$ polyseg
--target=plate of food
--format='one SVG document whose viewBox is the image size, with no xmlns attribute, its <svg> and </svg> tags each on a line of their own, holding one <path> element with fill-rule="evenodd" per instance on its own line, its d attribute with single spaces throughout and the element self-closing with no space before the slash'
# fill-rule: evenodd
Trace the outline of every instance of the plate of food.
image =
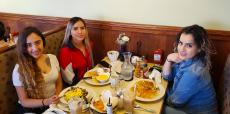
<svg viewBox="0 0 230 114">
<path fill-rule="evenodd" d="M 111 103 L 113 108 L 113 110 L 115 110 L 118 104 L 118 98 L 111 95 L 113 94 L 109 91 L 103 91 L 101 95 L 98 97 L 94 97 L 91 102 L 90 107 L 92 109 L 98 113 L 106 113 L 106 106 L 108 102 L 112 102 Z M 110 98 L 110 101 L 109 100 Z"/>
<path fill-rule="evenodd" d="M 99 68 L 95 68 L 90 70 L 86 72 L 83 78 L 86 83 L 93 85 L 98 85 L 96 86 L 100 85 L 98 86 L 102 85 L 106 85 L 110 83 L 109 78 L 110 80 L 110 70 L 107 68 L 103 68 L 97 67 Z"/>
<path fill-rule="evenodd" d="M 82 98 L 83 100 L 87 100 L 89 101 L 95 94 L 95 92 L 88 88 L 86 89 L 85 87 L 79 86 L 72 86 L 67 88 L 66 88 L 59 94 L 60 100 L 60 102 L 64 104 L 68 104 L 68 101 L 72 98 Z"/>
<path fill-rule="evenodd" d="M 136 91 L 136 100 L 148 102 L 155 101 L 160 99 L 164 96 L 165 92 L 165 88 L 160 84 L 156 84 L 155 81 L 148 79 L 139 79 L 127 87 L 130 89 L 133 91 L 134 91 L 134 87 L 136 88 L 135 93 Z"/>
</svg>

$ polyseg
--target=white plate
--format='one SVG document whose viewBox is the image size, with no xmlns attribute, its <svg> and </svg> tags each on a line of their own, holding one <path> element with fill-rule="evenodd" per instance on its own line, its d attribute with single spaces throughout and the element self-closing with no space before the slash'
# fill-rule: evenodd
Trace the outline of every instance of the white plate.
<svg viewBox="0 0 230 114">
<path fill-rule="evenodd" d="M 92 79 L 88 78 L 89 79 L 82 79 L 87 83 L 93 85 L 99 86 L 106 85 L 110 84 L 110 79 L 107 79 L 109 80 L 103 83 L 100 82 L 95 79 L 96 78 Z M 91 77 L 87 75 L 89 74 L 87 72 L 89 72 L 97 70 L 97 68 L 92 69 L 90 70 L 85 73 L 84 77 Z M 108 74 L 109 76 L 109 73 Z"/>
<path fill-rule="evenodd" d="M 81 86 L 71 86 L 74 87 L 79 87 L 83 89 L 87 89 L 86 90 L 88 93 L 86 97 L 89 101 L 94 95 L 95 97 L 96 93 L 91 89 Z M 71 87 L 67 87 L 69 88 L 65 88 L 64 91 L 63 89 L 59 95 L 60 98 L 61 96 L 60 101 L 61 103 L 68 104 L 68 102 L 63 98 L 65 97 L 61 97 L 70 89 L 71 89 Z"/>
<path fill-rule="evenodd" d="M 99 113 L 102 114 L 106 113 L 106 109 L 105 111 L 101 111 L 95 107 L 94 107 L 93 103 L 96 99 L 100 99 L 99 98 L 97 98 L 94 97 L 91 102 L 90 107 L 90 108 Z M 113 110 L 116 110 L 118 103 L 118 98 L 117 97 L 113 97 L 113 102 L 115 106 L 113 106 Z M 105 106 L 104 106 L 105 108 L 107 107 Z M 101 99 L 102 99 L 101 97 L 100 100 Z M 104 103 L 104 105 L 105 105 L 105 104 Z"/>
<path fill-rule="evenodd" d="M 136 100 L 147 102 L 150 102 L 158 100 L 162 98 L 165 94 L 165 88 L 160 84 L 158 85 L 159 89 L 159 94 L 156 96 L 150 99 L 140 97 L 136 96 Z M 130 88 L 133 87 L 135 83 L 137 83 L 139 81 L 147 81 L 156 83 L 152 80 L 148 79 L 139 79 L 129 85 L 128 88 L 128 89 L 132 89 Z"/>
<path fill-rule="evenodd" d="M 64 111 L 69 112 L 70 112 L 70 110 L 67 104 L 59 103 L 57 105 L 58 108 Z"/>
<path fill-rule="evenodd" d="M 97 112 L 102 113 L 100 114 L 106 113 L 106 109 L 105 111 L 101 111 L 95 107 L 94 108 L 93 102 L 96 100 L 95 97 L 94 97 L 91 102 L 90 107 L 92 109 Z"/>
<path fill-rule="evenodd" d="M 41 114 L 54 114 L 52 113 L 57 112 L 59 114 L 66 114 L 68 113 L 64 112 L 65 111 L 61 109 L 56 106 L 54 106 L 55 105 L 57 104 L 51 104 L 53 105 L 52 107 L 50 104 L 50 108 L 48 109 L 43 113 Z"/>
<path fill-rule="evenodd" d="M 60 102 L 56 104 L 52 104 L 48 106 L 51 108 L 57 108 L 63 110 L 61 111 L 69 112 L 70 110 L 68 107 L 68 105 Z"/>
</svg>

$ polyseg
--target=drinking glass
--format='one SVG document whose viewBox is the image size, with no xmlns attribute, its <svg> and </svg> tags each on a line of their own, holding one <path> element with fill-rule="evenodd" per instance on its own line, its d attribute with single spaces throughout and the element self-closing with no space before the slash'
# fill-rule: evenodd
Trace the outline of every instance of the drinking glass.
<svg viewBox="0 0 230 114">
<path fill-rule="evenodd" d="M 134 107 L 135 95 L 134 91 L 130 90 L 126 90 L 125 92 L 124 90 L 123 98 L 124 96 L 124 101 L 125 107 L 124 105 L 125 113 L 129 114 L 133 114 Z"/>
<path fill-rule="evenodd" d="M 110 81 L 111 88 L 115 89 L 115 92 L 119 86 L 119 80 L 120 82 L 119 77 L 116 73 L 111 73 L 110 80 Z"/>
</svg>

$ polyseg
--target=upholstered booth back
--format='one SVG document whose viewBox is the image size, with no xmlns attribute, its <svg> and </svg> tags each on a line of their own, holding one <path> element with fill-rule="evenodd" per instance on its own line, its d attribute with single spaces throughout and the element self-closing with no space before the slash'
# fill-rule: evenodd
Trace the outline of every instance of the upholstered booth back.
<svg viewBox="0 0 230 114">
<path fill-rule="evenodd" d="M 223 77 L 224 78 L 223 89 L 223 94 L 222 113 L 225 114 L 230 114 L 230 54 L 229 54 L 225 65 Z"/>
<path fill-rule="evenodd" d="M 17 101 L 17 95 L 14 87 L 11 80 L 12 80 L 11 75 L 16 62 L 16 55 L 14 49 L 10 49 L 10 50 L 4 52 L 0 54 L 0 113 L 3 114 L 13 114 L 15 110 L 15 108 L 14 108 Z"/>
<path fill-rule="evenodd" d="M 16 92 L 14 87 L 12 83 L 12 72 L 16 63 L 16 58 L 15 49 L 10 49 L 1 53 L 0 54 L 0 114 L 15 114 L 16 108 L 15 108 L 17 100 L 18 100 Z M 64 37 L 64 27 L 63 29 L 47 35 L 45 33 L 47 45 L 46 46 L 46 53 L 49 53 L 57 55 L 61 45 L 62 41 Z"/>
<path fill-rule="evenodd" d="M 57 56 L 58 56 L 59 50 L 61 47 L 62 42 L 64 37 L 65 32 L 64 29 L 62 30 L 57 32 L 46 36 L 46 40 L 47 46 L 46 44 L 45 50 L 46 52 L 45 53 L 53 54 Z"/>
</svg>

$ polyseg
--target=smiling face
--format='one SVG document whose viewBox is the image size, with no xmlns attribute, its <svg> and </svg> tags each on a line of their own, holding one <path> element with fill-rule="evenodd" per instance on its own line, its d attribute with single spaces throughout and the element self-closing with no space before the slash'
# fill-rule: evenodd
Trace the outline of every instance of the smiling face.
<svg viewBox="0 0 230 114">
<path fill-rule="evenodd" d="M 28 35 L 26 43 L 27 49 L 28 54 L 34 58 L 37 59 L 41 57 L 43 53 L 44 48 L 42 38 L 36 34 L 34 33 L 30 33 L 32 34 Z"/>
<path fill-rule="evenodd" d="M 179 58 L 182 60 L 186 60 L 194 57 L 198 54 L 200 49 L 197 46 L 197 45 L 194 40 L 193 36 L 190 34 L 188 34 L 182 33 L 179 40 L 177 48 L 179 54 Z"/>
<path fill-rule="evenodd" d="M 85 39 L 87 30 L 86 29 L 86 28 L 83 22 L 79 20 L 79 21 L 76 22 L 73 26 L 71 30 L 72 40 L 73 43 L 77 43 L 83 41 Z"/>
</svg>

